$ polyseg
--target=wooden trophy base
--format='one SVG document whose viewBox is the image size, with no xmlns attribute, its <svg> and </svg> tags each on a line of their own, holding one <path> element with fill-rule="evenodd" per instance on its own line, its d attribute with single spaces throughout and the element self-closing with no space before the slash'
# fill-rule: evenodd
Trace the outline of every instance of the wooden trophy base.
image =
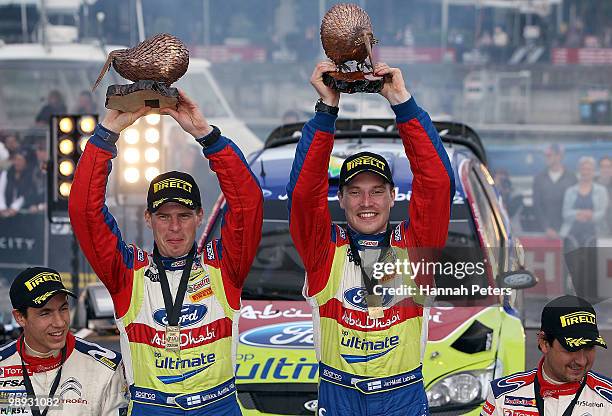
<svg viewBox="0 0 612 416">
<path fill-rule="evenodd" d="M 121 85 L 112 85 L 107 88 L 105 107 L 109 109 L 113 109 L 125 112 L 134 112 L 146 106 L 152 107 L 151 113 L 159 112 L 160 108 L 177 108 L 178 98 L 178 89 L 166 86 L 164 83 L 148 80 L 140 80 L 133 84 Z"/>
<path fill-rule="evenodd" d="M 335 71 L 333 72 L 327 72 L 323 74 L 323 82 L 329 87 L 343 93 L 353 94 L 358 92 L 371 93 L 379 93 L 384 84 L 384 78 L 375 76 L 371 73 L 365 73 L 361 71 L 351 72 L 345 72 Z"/>
</svg>

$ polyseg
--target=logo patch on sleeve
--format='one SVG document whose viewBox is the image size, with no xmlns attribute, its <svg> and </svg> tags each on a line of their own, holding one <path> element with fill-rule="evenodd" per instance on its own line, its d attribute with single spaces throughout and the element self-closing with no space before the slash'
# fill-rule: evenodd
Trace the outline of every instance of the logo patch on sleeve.
<svg viewBox="0 0 612 416">
<path fill-rule="evenodd" d="M 487 400 L 483 406 L 483 411 L 488 415 L 492 415 L 496 407 Z"/>
</svg>

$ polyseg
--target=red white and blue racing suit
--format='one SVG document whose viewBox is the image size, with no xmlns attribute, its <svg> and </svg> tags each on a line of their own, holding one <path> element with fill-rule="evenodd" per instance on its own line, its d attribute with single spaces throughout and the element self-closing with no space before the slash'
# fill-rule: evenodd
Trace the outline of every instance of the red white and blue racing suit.
<svg viewBox="0 0 612 416">
<path fill-rule="evenodd" d="M 47 400 L 61 366 L 61 375 L 57 389 L 49 404 L 48 416 L 121 416 L 126 414 L 128 404 L 127 389 L 121 355 L 98 345 L 76 337 L 68 333 L 66 341 L 66 358 L 62 365 L 61 356 L 39 357 L 29 355 L 22 337 L 0 348 L 0 415 L 33 415 L 29 405 L 13 401 L 11 398 L 25 398 L 27 394 L 23 375 L 22 360 L 26 367 L 36 397 L 41 400 Z M 45 407 L 44 403 L 38 408 L 42 413 Z"/>
<path fill-rule="evenodd" d="M 290 233 L 306 268 L 305 295 L 313 307 L 314 340 L 319 364 L 319 414 L 328 416 L 375 415 L 395 416 L 404 415 L 426 415 L 428 410 L 421 372 L 422 355 L 427 337 L 428 309 L 422 296 L 383 297 L 384 318 L 370 318 L 362 295 L 365 291 L 360 268 L 351 259 L 346 229 L 332 223 L 328 203 L 328 168 L 333 146 L 336 116 L 318 111 L 305 125 L 297 149 L 288 186 Z M 449 159 L 437 132 L 427 113 L 412 99 L 392 107 L 396 115 L 397 127 L 414 176 L 408 218 L 392 230 L 390 244 L 397 260 L 406 259 L 417 248 L 439 248 L 445 245 L 449 225 L 451 201 L 455 192 L 454 178 Z M 366 241 L 365 245 L 378 244 L 379 236 L 356 236 L 356 240 Z M 428 284 L 431 279 L 421 275 L 423 281 L 407 279 L 407 285 Z"/>
<path fill-rule="evenodd" d="M 180 352 L 165 349 L 165 329 L 167 319 L 158 270 L 151 254 L 133 245 L 125 245 L 115 220 L 104 203 L 111 160 L 117 153 L 113 133 L 99 125 L 89 141 L 79 162 L 71 192 L 69 211 L 73 228 L 82 249 L 92 267 L 112 295 L 131 397 L 129 411 L 131 415 L 182 415 L 233 416 L 240 415 L 234 378 L 235 356 L 241 290 L 260 242 L 263 217 L 263 197 L 258 183 L 239 149 L 228 139 L 222 136 L 212 145 L 203 150 L 209 160 L 211 168 L 216 173 L 227 203 L 220 239 L 208 243 L 203 251 L 195 256 L 180 316 Z M 164 258 L 163 262 L 173 299 L 176 295 L 186 258 Z"/>
<path fill-rule="evenodd" d="M 580 387 L 580 383 L 554 384 L 545 380 L 541 370 L 542 362 L 540 362 L 539 367 L 530 371 L 514 374 L 492 381 L 490 387 L 486 401 L 481 412 L 481 416 L 539 416 L 535 398 L 534 386 L 535 378 L 538 377 L 545 416 L 562 416 L 572 401 Z M 585 385 L 579 396 L 571 415 L 576 416 L 607 416 L 612 414 L 612 380 L 602 375 L 589 371 L 586 376 Z"/>
</svg>

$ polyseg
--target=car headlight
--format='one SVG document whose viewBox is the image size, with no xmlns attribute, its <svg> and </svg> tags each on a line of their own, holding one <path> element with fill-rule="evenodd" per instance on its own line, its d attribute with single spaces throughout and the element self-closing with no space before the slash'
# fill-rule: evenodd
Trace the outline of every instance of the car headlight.
<svg viewBox="0 0 612 416">
<path fill-rule="evenodd" d="M 483 402 L 486 398 L 489 384 L 493 379 L 495 367 L 492 364 L 489 368 L 482 370 L 467 371 L 450 375 L 436 382 L 426 393 L 430 407 L 456 406 Z"/>
</svg>

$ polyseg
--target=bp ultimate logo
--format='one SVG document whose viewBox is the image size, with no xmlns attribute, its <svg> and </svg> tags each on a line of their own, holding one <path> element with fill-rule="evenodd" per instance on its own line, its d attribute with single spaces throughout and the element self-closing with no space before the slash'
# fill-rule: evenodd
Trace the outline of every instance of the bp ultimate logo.
<svg viewBox="0 0 612 416">
<path fill-rule="evenodd" d="M 341 356 L 348 364 L 367 362 L 381 357 L 387 354 L 397 347 L 400 343 L 400 339 L 397 335 L 374 340 L 363 338 L 356 336 L 351 332 L 343 330 L 340 342 L 341 346 L 353 350 L 360 352 L 356 354 L 341 354 Z"/>
</svg>

